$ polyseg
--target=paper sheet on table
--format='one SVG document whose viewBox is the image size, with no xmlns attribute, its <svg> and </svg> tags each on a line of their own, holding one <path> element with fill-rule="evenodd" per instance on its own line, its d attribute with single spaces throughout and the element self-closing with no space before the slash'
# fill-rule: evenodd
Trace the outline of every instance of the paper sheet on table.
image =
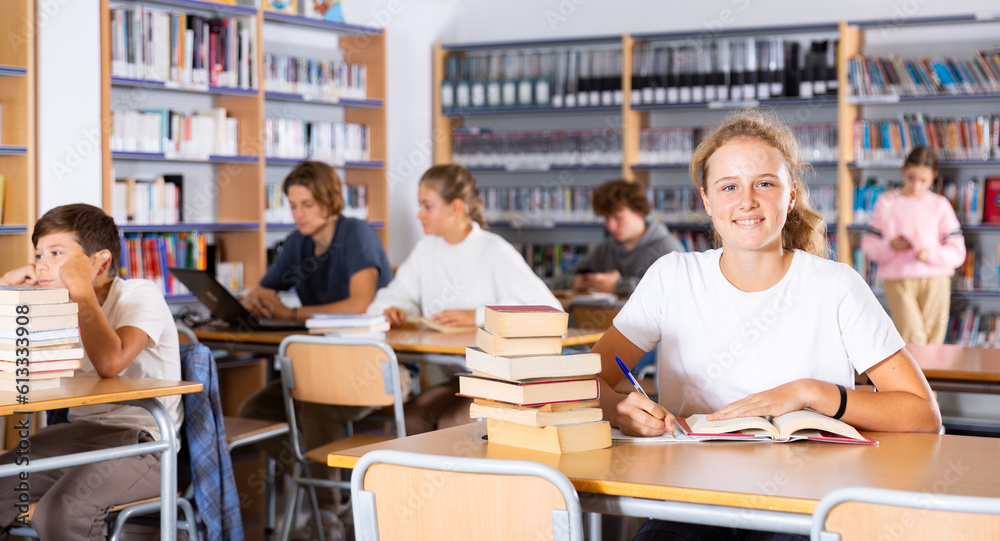
<svg viewBox="0 0 1000 541">
<path fill-rule="evenodd" d="M 684 433 L 678 428 L 675 429 L 675 437 L 671 437 L 670 433 L 665 433 L 660 436 L 651 436 L 647 437 L 639 436 L 630 436 L 623 434 L 618 428 L 611 428 L 611 437 L 613 442 L 655 443 L 688 443 L 700 441 L 700 439 Z"/>
</svg>

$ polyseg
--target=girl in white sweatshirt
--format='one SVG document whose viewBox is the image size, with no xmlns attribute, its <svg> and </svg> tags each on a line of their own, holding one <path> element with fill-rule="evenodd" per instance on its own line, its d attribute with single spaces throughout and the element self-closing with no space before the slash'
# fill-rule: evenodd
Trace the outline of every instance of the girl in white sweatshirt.
<svg viewBox="0 0 1000 541">
<path fill-rule="evenodd" d="M 426 317 L 440 324 L 451 326 L 482 326 L 486 304 L 526 304 L 562 307 L 540 278 L 535 275 L 518 252 L 500 236 L 487 231 L 476 181 L 465 167 L 449 164 L 431 167 L 421 178 L 418 190 L 419 218 L 426 234 L 399 268 L 392 282 L 377 293 L 366 313 L 386 315 L 391 325 L 397 326 L 409 319 Z M 469 422 L 468 400 L 457 396 L 457 379 L 425 390 L 406 405 L 407 434 L 414 434 Z"/>
</svg>

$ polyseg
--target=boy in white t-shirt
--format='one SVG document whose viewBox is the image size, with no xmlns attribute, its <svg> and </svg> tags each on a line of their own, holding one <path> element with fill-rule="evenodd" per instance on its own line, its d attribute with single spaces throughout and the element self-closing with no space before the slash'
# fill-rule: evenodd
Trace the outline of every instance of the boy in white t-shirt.
<svg viewBox="0 0 1000 541">
<path fill-rule="evenodd" d="M 70 300 L 78 304 L 80 333 L 85 352 L 80 370 L 106 377 L 125 376 L 177 380 L 182 379 L 176 327 L 162 294 L 153 282 L 137 279 L 123 280 L 117 276 L 120 256 L 119 231 L 113 220 L 100 209 L 83 203 L 53 208 L 36 223 L 32 238 L 36 254 L 36 264 L 15 269 L 0 277 L 0 285 L 27 285 L 69 289 Z M 104 539 L 106 514 L 112 505 L 158 496 L 160 489 L 160 455 L 150 454 L 30 474 L 30 501 L 39 501 L 31 523 L 43 540 Z M 150 441 L 159 437 L 159 430 L 150 412 L 138 407 L 111 404 L 71 408 L 68 422 L 49 426 L 30 436 L 30 458 L 35 459 Z M 19 477 L 0 478 L 0 524 L 10 524 L 17 516 L 15 485 Z M 179 396 L 161 399 L 178 432 L 184 416 Z M 0 465 L 15 462 L 13 451 L 0 455 Z M 7 533 L 0 533 L 0 541 L 7 539 Z"/>
</svg>

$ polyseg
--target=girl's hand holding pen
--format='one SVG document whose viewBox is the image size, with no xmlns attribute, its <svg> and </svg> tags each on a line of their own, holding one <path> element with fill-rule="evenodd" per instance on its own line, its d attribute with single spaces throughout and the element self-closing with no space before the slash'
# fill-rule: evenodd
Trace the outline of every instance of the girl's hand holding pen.
<svg viewBox="0 0 1000 541">
<path fill-rule="evenodd" d="M 674 423 L 676 418 L 660 405 L 636 392 L 631 392 L 626 398 L 617 404 L 618 422 L 619 429 L 627 435 L 638 436 L 658 436 L 668 432 L 674 434 Z"/>
<path fill-rule="evenodd" d="M 674 436 L 674 417 L 661 406 L 651 400 L 631 374 L 628 367 L 617 355 L 615 360 L 629 382 L 635 389 L 635 392 L 630 393 L 625 399 L 617 404 L 619 429 L 627 435 L 658 436 L 668 431 Z"/>
</svg>

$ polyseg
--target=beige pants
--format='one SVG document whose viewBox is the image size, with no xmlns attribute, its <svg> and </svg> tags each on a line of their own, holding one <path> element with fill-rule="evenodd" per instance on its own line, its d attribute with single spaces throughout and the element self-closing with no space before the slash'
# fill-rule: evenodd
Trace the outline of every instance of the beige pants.
<svg viewBox="0 0 1000 541">
<path fill-rule="evenodd" d="M 951 276 L 938 276 L 938 277 L 897 280 L 885 280 L 885 293 L 893 322 L 905 343 L 918 345 L 929 344 L 942 344 L 946 335 L 950 306 Z"/>
</svg>

